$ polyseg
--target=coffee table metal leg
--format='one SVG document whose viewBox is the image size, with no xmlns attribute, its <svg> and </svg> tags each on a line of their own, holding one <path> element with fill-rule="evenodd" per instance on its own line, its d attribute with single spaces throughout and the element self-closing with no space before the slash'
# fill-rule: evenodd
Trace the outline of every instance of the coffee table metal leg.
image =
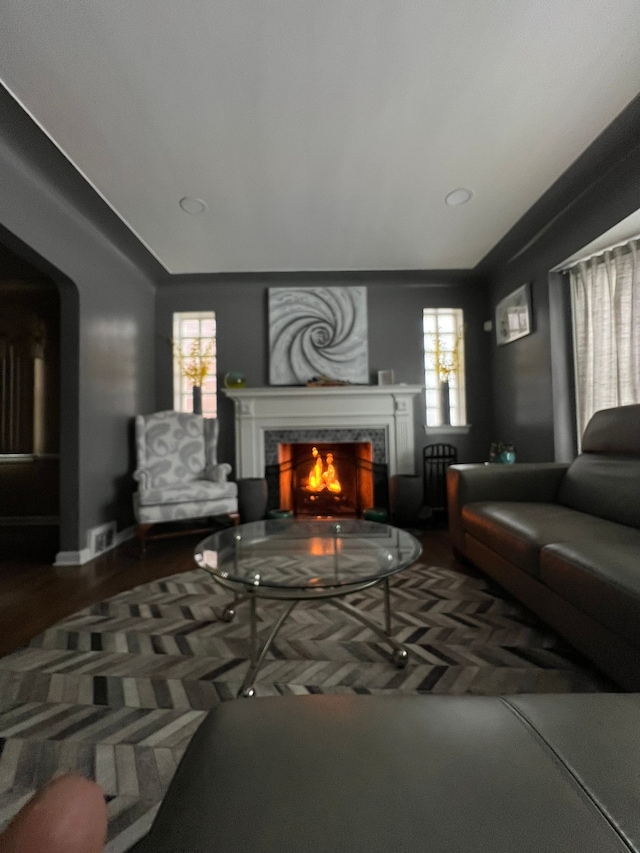
<svg viewBox="0 0 640 853">
<path fill-rule="evenodd" d="M 255 595 L 251 595 L 250 600 L 250 661 L 251 667 L 255 666 L 258 652 L 257 647 L 257 600 Z"/>
<path fill-rule="evenodd" d="M 235 616 L 237 607 L 249 598 L 247 593 L 240 595 L 236 592 L 234 594 L 234 600 L 224 608 L 221 615 L 221 619 L 226 622 L 231 622 Z"/>
<path fill-rule="evenodd" d="M 288 605 L 274 625 L 259 654 L 257 652 L 257 631 L 256 602 L 257 598 L 254 594 L 251 598 L 250 659 L 250 665 L 238 694 L 238 698 L 243 697 L 251 697 L 255 695 L 254 683 L 258 672 L 267 652 L 280 629 L 292 611 L 299 602 L 295 600 Z"/>
<path fill-rule="evenodd" d="M 389 637 L 391 634 L 391 612 L 390 599 L 389 578 L 386 577 L 383 582 L 384 586 L 384 603 L 385 625 L 385 632 Z"/>
<path fill-rule="evenodd" d="M 393 659 L 394 663 L 398 668 L 402 668 L 406 665 L 408 658 L 408 653 L 407 649 L 388 634 L 386 630 L 365 615 L 354 606 L 340 598 L 332 598 L 327 600 L 339 609 L 342 610 L 355 618 L 387 642 L 393 649 Z"/>
</svg>

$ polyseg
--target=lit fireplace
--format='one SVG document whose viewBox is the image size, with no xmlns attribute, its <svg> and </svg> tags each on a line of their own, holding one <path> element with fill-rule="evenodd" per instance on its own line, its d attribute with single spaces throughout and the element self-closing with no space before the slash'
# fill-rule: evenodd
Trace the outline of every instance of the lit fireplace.
<svg viewBox="0 0 640 853">
<path fill-rule="evenodd" d="M 371 442 L 344 442 L 331 444 L 283 443 L 279 445 L 278 485 L 279 489 L 278 503 L 281 508 L 293 510 L 295 516 L 320 517 L 359 517 L 364 508 L 374 506 L 374 466 Z"/>
</svg>

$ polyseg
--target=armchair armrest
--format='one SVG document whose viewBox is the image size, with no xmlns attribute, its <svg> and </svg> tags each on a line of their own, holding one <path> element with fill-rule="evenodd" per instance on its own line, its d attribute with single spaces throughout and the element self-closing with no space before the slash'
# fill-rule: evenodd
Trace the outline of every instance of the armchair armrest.
<svg viewBox="0 0 640 853">
<path fill-rule="evenodd" d="M 218 464 L 207 465 L 205 471 L 205 479 L 218 483 L 226 483 L 233 467 L 228 463 L 216 463 Z"/>
<path fill-rule="evenodd" d="M 464 534 L 461 515 L 463 506 L 468 503 L 479 501 L 527 501 L 549 503 L 556 502 L 559 486 L 570 464 L 566 463 L 519 463 L 511 465 L 493 464 L 489 465 L 477 464 L 451 465 L 447 470 L 447 489 L 449 528 L 453 547 L 464 554 Z"/>
<path fill-rule="evenodd" d="M 137 469 L 133 472 L 133 476 L 134 480 L 138 481 L 140 485 L 139 486 L 140 491 L 148 490 L 151 486 L 151 475 L 150 471 L 146 468 L 141 467 Z"/>
</svg>

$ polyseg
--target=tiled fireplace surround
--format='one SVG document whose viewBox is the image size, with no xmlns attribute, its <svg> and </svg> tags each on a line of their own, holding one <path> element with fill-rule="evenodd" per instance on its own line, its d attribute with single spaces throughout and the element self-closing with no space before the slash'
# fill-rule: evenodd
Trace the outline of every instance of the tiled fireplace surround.
<svg viewBox="0 0 640 853">
<path fill-rule="evenodd" d="M 264 477 L 266 466 L 278 464 L 278 447 L 279 443 L 372 442 L 373 462 L 386 464 L 389 476 L 415 474 L 414 434 L 414 398 L 424 390 L 420 385 L 394 385 L 387 386 L 290 387 L 286 386 L 234 389 L 225 389 L 224 393 L 235 403 L 236 474 L 238 478 Z"/>
</svg>

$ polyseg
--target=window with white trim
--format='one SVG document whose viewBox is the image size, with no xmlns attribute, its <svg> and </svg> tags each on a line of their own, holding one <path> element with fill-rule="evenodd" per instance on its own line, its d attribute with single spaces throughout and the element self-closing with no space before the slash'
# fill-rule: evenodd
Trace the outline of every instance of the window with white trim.
<svg viewBox="0 0 640 853">
<path fill-rule="evenodd" d="M 423 309 L 424 372 L 426 391 L 426 424 L 431 427 L 446 426 L 466 426 L 465 368 L 464 349 L 464 319 L 462 309 L 450 308 Z"/>
<path fill-rule="evenodd" d="M 174 410 L 184 412 L 193 412 L 193 387 L 198 384 L 201 388 L 202 404 L 202 412 L 205 417 L 217 417 L 216 337 L 216 320 L 214 311 L 174 312 L 173 317 L 173 378 Z"/>
</svg>

